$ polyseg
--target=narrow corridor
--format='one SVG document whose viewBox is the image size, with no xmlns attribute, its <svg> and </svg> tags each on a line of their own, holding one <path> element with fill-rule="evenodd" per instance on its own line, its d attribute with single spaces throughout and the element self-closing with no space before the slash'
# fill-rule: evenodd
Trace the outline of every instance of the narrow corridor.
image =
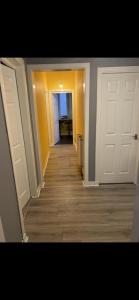
<svg viewBox="0 0 139 300">
<path fill-rule="evenodd" d="M 46 183 L 45 187 L 41 190 L 41 196 L 37 199 L 32 199 L 29 205 L 25 218 L 25 225 L 26 231 L 29 237 L 29 242 L 127 242 L 131 241 L 132 235 L 132 224 L 135 189 L 134 185 L 115 187 L 108 187 L 106 186 L 85 188 L 82 184 L 82 180 L 79 168 L 77 155 L 73 145 L 59 145 L 51 148 L 51 152 L 45 176 Z"/>
</svg>

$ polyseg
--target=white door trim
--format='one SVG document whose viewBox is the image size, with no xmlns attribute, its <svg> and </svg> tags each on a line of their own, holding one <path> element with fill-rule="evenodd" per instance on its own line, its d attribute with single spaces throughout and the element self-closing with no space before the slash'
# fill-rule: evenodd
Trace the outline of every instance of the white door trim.
<svg viewBox="0 0 139 300">
<path fill-rule="evenodd" d="M 22 120 L 22 125 L 24 137 L 25 148 L 26 152 L 26 156 L 28 171 L 29 183 L 30 189 L 30 193 L 31 197 L 37 197 L 37 180 L 36 169 L 35 158 L 33 140 L 30 113 L 27 85 L 26 78 L 25 66 L 24 61 L 22 58 L 6 58 L 0 57 L 0 63 L 2 62 L 9 67 L 13 68 L 15 70 L 17 82 L 19 100 L 20 104 L 20 108 Z M 22 210 L 19 202 L 18 200 L 19 211 L 21 223 L 22 233 L 22 237 L 24 241 L 24 239 L 26 235 Z"/>
<path fill-rule="evenodd" d="M 139 66 L 128 66 L 126 67 L 112 67 L 98 68 L 97 71 L 97 103 L 96 122 L 96 142 L 95 161 L 95 182 L 96 180 L 99 184 L 100 173 L 99 164 L 99 159 L 101 154 L 100 151 L 101 150 L 99 146 L 100 145 L 100 141 L 101 123 L 100 116 L 101 112 L 102 96 L 101 98 L 102 80 L 102 75 L 105 74 L 127 73 L 139 73 Z M 139 159 L 139 142 L 138 144 L 137 154 L 136 165 L 136 169 L 134 181 L 135 185 L 137 182 L 137 174 Z M 138 131 L 139 133 L 139 129 L 138 127 Z"/>
<path fill-rule="evenodd" d="M 60 137 L 59 124 L 59 109 L 58 98 L 56 93 L 52 93 L 50 98 L 51 108 L 51 115 L 53 127 L 53 133 L 52 131 L 53 139 L 53 144 L 56 145 L 56 143 L 60 141 Z M 57 130 L 56 132 L 56 127 L 58 127 Z"/>
<path fill-rule="evenodd" d="M 22 120 L 22 124 L 24 136 L 25 147 L 26 151 L 26 155 L 28 170 L 28 171 L 30 190 L 31 197 L 37 197 L 37 190 L 38 186 L 37 183 L 36 166 L 34 149 L 34 145 L 32 133 L 32 129 L 30 113 L 27 84 L 26 80 L 26 76 L 24 60 L 21 58 L 0 58 L 0 61 L 4 63 L 6 65 L 14 69 L 16 73 L 17 85 L 18 89 L 18 93 L 20 105 L 21 114 Z"/>
<path fill-rule="evenodd" d="M 97 76 L 101 75 L 102 74 L 109 74 L 113 73 L 111 74 L 118 73 L 139 73 L 139 66 L 125 66 L 121 67 L 103 67 L 105 68 L 98 67 L 97 72 Z"/>
<path fill-rule="evenodd" d="M 89 161 L 88 156 L 90 155 L 88 154 L 89 150 L 89 106 L 90 86 L 90 63 L 68 63 L 66 64 L 62 63 L 64 64 L 35 64 L 27 65 L 28 83 L 29 86 L 30 100 L 32 108 L 32 112 L 33 116 L 35 116 L 35 112 L 34 101 L 33 93 L 32 72 L 35 71 L 41 71 L 43 72 L 53 70 L 61 70 L 70 69 L 74 70 L 83 69 L 85 70 L 85 91 L 84 112 L 85 128 L 84 139 L 84 159 L 85 173 L 84 171 L 85 176 L 84 181 L 86 185 L 89 181 L 88 177 Z M 38 160 L 38 164 L 37 165 L 39 178 L 40 184 L 42 181 L 42 173 L 40 165 L 39 148 L 39 146 L 37 142 L 35 144 Z M 36 137 L 37 135 L 37 129 L 36 122 L 34 122 L 33 126 L 33 130 Z"/>
<path fill-rule="evenodd" d="M 35 94 L 33 86 L 32 73 L 32 71 L 29 72 L 28 69 L 28 65 L 27 68 L 28 85 L 29 95 L 29 99 L 30 103 L 31 115 L 33 115 L 32 120 L 32 128 L 34 135 L 34 143 L 35 147 L 34 149 L 36 156 L 36 170 L 38 179 L 37 196 L 38 198 L 40 193 L 41 188 L 44 184 L 43 171 L 42 172 L 41 160 L 40 143 L 39 136 L 39 132 L 37 124 L 38 124 L 38 120 L 36 103 L 35 98 L 36 97 Z M 37 148 L 37 152 L 36 150 Z"/>
<path fill-rule="evenodd" d="M 52 141 L 51 143 L 52 139 L 52 132 L 51 125 L 51 121 L 50 114 L 51 116 L 50 112 L 51 110 L 50 105 L 49 92 L 47 91 L 45 91 L 46 103 L 47 120 L 48 122 L 48 141 L 49 147 L 53 146 Z M 46 171 L 46 168 L 45 169 Z"/>
<path fill-rule="evenodd" d="M 22 239 L 26 233 L 25 234 L 25 229 L 24 225 L 23 216 L 21 204 L 19 200 L 18 196 L 17 196 L 19 211 L 20 219 L 21 223 L 22 235 Z M 5 117 L 7 129 L 8 138 L 9 140 L 9 146 L 10 144 L 10 136 L 8 128 L 9 128 L 8 124 L 9 124 L 8 114 L 6 113 L 5 112 Z M 2 73 L 1 66 L 1 62 L 0 64 L 0 81 L 1 89 L 3 92 L 3 87 L 2 89 L 3 83 Z M 4 109 L 7 113 L 7 110 L 5 104 L 6 100 L 5 95 L 6 94 L 2 92 L 2 96 L 3 100 Z M 16 195 L 18 195 L 17 191 L 17 187 L 15 183 Z M 15 174 L 13 171 L 14 177 L 15 182 L 16 182 L 15 175 Z M 11 154 L 12 165 L 13 163 L 13 159 Z M 11 150 L 11 145 L 10 147 L 10 152 Z M 14 68 L 15 70 L 15 67 Z"/>
<path fill-rule="evenodd" d="M 75 124 L 74 119 L 74 104 L 75 106 L 74 101 L 75 103 L 74 98 L 74 90 L 72 89 L 63 89 L 62 91 L 57 89 L 55 90 L 51 90 L 49 91 L 50 101 L 51 101 L 52 94 L 59 93 L 57 94 L 64 93 L 68 93 L 72 94 L 72 117 L 73 133 L 73 145 L 74 143 L 75 138 L 74 133 Z M 51 127 L 51 133 L 52 139 L 54 142 L 53 131 Z M 52 143 L 52 146 L 54 146 L 54 143 Z"/>
</svg>

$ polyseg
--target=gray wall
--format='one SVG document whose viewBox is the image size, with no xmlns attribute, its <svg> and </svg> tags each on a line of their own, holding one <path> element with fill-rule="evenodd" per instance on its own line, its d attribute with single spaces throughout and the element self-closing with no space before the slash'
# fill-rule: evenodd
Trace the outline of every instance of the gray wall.
<svg viewBox="0 0 139 300">
<path fill-rule="evenodd" d="M 89 62 L 90 64 L 90 102 L 89 113 L 90 111 L 89 120 L 89 180 L 94 180 L 95 178 L 95 152 L 96 130 L 96 115 L 97 93 L 97 68 L 100 67 L 118 66 L 122 66 L 139 65 L 139 58 L 25 58 L 26 63 L 29 64 L 53 63 L 70 63 Z"/>
<path fill-rule="evenodd" d="M 20 242 L 22 239 L 22 235 L 20 219 L 16 191 L 12 165 L 9 145 L 5 119 L 4 114 L 1 91 L 0 92 L 0 215 L 2 220 L 2 224 L 6 242 Z"/>
</svg>

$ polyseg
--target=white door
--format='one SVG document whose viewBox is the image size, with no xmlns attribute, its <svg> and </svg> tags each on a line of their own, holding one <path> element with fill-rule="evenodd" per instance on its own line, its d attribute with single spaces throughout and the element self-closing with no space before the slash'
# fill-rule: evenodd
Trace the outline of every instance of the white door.
<svg viewBox="0 0 139 300">
<path fill-rule="evenodd" d="M 27 167 L 24 144 L 22 127 L 20 111 L 19 103 L 17 86 L 16 82 L 15 71 L 12 69 L 1 64 L 2 72 L 1 81 L 3 100 L 4 107 L 9 139 L 10 146 L 11 150 L 11 154 L 13 165 L 13 169 L 14 173 L 17 192 L 18 199 L 20 204 L 22 209 L 29 199 L 30 195 L 28 176 Z"/>
<path fill-rule="evenodd" d="M 59 115 L 58 102 L 58 98 L 56 94 L 53 94 L 53 108 L 54 124 L 54 144 L 55 144 L 60 140 L 59 127 Z"/>
<path fill-rule="evenodd" d="M 135 178 L 136 166 L 138 139 L 135 139 L 135 134 L 138 134 L 139 110 L 139 74 L 131 73 L 123 73 L 119 74 L 102 74 L 101 91 L 100 120 L 99 129 L 100 133 L 99 138 L 99 150 L 98 148 L 99 158 L 97 168 L 97 172 L 98 176 L 97 180 L 101 183 L 125 183 L 134 182 Z"/>
</svg>

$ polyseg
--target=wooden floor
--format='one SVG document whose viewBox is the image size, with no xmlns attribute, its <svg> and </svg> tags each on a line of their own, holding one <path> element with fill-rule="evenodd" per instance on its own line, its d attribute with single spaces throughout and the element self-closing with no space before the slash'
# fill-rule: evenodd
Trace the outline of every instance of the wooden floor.
<svg viewBox="0 0 139 300">
<path fill-rule="evenodd" d="M 132 237 L 132 224 L 135 189 L 134 185 L 111 186 L 91 187 L 87 188 L 83 187 L 77 159 L 77 155 L 74 149 L 73 145 L 64 145 L 60 146 L 56 146 L 52 148 L 45 177 L 46 183 L 45 187 L 41 192 L 39 199 L 32 199 L 27 209 L 25 217 L 25 227 L 29 238 L 29 242 L 130 242 Z"/>
</svg>

